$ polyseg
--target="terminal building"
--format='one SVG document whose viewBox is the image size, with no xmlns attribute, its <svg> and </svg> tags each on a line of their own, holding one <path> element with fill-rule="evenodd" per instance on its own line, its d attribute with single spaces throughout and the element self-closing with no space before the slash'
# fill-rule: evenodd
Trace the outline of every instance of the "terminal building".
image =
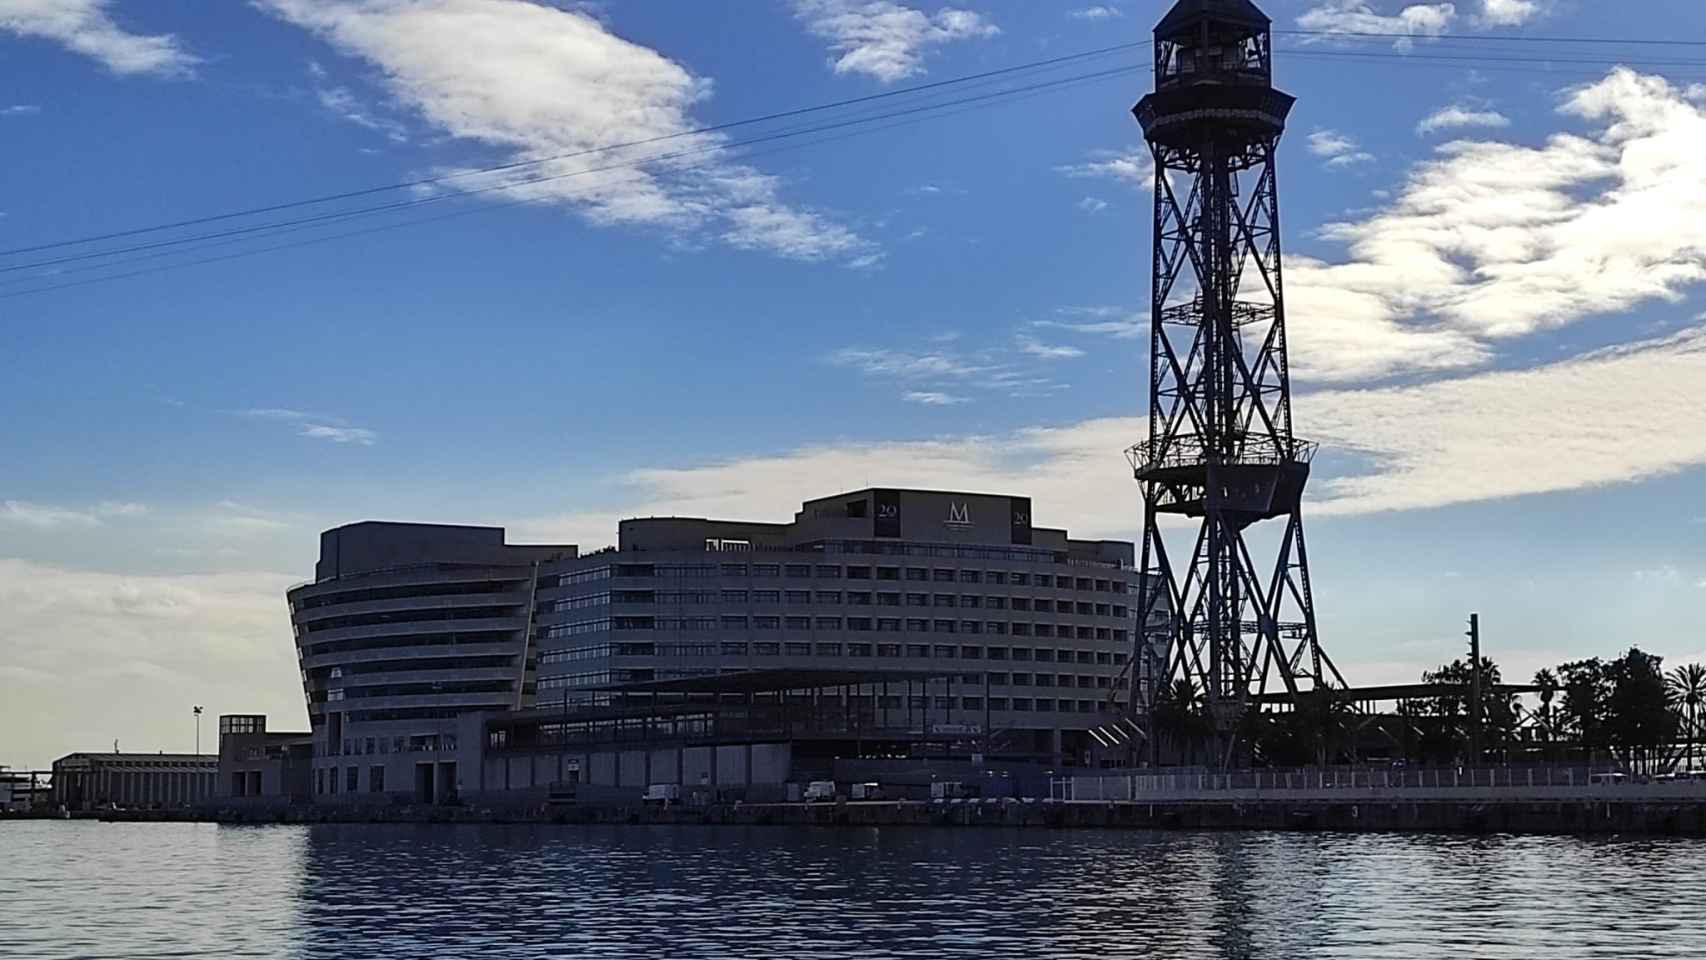
<svg viewBox="0 0 1706 960">
<path fill-rule="evenodd" d="M 219 764 L 216 756 L 199 754 L 93 753 L 78 752 L 56 759 L 52 766 L 52 805 L 71 811 L 90 811 L 116 807 L 134 809 L 174 809 L 198 805 L 213 796 Z"/>
<path fill-rule="evenodd" d="M 1138 575 L 1130 542 L 1071 539 L 1064 530 L 1035 526 L 1028 497 L 868 488 L 805 502 L 789 524 L 664 517 L 622 521 L 617 546 L 582 556 L 573 545 L 509 545 L 499 528 L 365 522 L 324 532 L 315 581 L 290 590 L 289 601 L 312 727 L 312 794 L 315 800 L 441 802 L 453 796 L 544 788 L 568 782 L 630 790 L 657 783 L 727 786 L 799 780 L 836 759 L 922 755 L 1004 758 L 1062 764 L 1088 762 L 1097 728 L 1116 721 L 1147 662 L 1136 606 Z"/>
</svg>

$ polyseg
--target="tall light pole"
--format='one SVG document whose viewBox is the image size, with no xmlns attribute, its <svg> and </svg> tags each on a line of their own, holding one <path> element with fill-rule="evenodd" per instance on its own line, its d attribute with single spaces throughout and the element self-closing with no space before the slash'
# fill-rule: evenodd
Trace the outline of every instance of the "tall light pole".
<svg viewBox="0 0 1706 960">
<path fill-rule="evenodd" d="M 201 752 L 200 747 L 200 719 L 203 712 L 203 707 L 199 705 L 195 705 L 192 709 L 195 721 L 196 735 L 196 748 L 195 752 L 199 756 Z"/>
</svg>

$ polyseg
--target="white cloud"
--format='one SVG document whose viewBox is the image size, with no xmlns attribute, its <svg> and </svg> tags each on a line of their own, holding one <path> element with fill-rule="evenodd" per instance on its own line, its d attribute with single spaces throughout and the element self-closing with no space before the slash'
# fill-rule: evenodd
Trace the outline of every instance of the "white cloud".
<svg viewBox="0 0 1706 960">
<path fill-rule="evenodd" d="M 1147 312 L 1135 312 L 1115 307 L 1096 307 L 1092 308 L 1065 308 L 1057 312 L 1063 317 L 1085 317 L 1090 319 L 1033 320 L 1030 325 L 1034 327 L 1060 329 L 1082 334 L 1106 335 L 1116 339 L 1136 339 L 1149 335 L 1149 316 Z"/>
<path fill-rule="evenodd" d="M 907 401 L 929 406 L 947 406 L 963 404 L 971 402 L 968 397 L 933 391 L 911 391 L 904 394 L 903 398 Z"/>
<path fill-rule="evenodd" d="M 1483 0 L 1483 9 L 1477 20 L 1482 26 L 1520 26 L 1549 12 L 1550 0 Z"/>
<path fill-rule="evenodd" d="M 1706 150 L 1706 113 L 1664 80 L 1617 68 L 1603 80 L 1566 91 L 1560 111 L 1594 125 L 1587 135 L 1557 133 L 1538 146 L 1463 139 L 1438 146 L 1432 159 L 1414 166 L 1392 198 L 1374 213 L 1326 226 L 1321 236 L 1344 243 L 1349 256 L 1338 263 L 1292 256 L 1285 265 L 1292 366 L 1303 379 L 1354 380 L 1407 371 L 1443 370 L 1480 364 L 1491 356 L 1492 344 L 1656 300 L 1677 301 L 1686 287 L 1706 279 L 1706 167 L 1697 160 Z"/>
<path fill-rule="evenodd" d="M 1092 152 L 1089 159 L 1082 163 L 1056 166 L 1055 171 L 1071 178 L 1089 178 L 1108 179 L 1133 185 L 1148 190 L 1154 190 L 1154 162 L 1151 153 L 1145 148 L 1136 148 L 1125 152 L 1102 150 Z"/>
<path fill-rule="evenodd" d="M 1025 354 L 1047 360 L 1070 359 L 1084 356 L 1084 350 L 1072 346 L 1048 344 L 1037 341 L 1033 338 L 1021 335 L 1016 338 L 1017 348 Z"/>
<path fill-rule="evenodd" d="M 969 378 L 990 372 L 992 367 L 940 352 L 920 353 L 882 349 L 844 348 L 830 355 L 830 362 L 838 366 L 852 367 L 868 374 L 907 379 L 936 378 Z"/>
<path fill-rule="evenodd" d="M 209 713 L 270 712 L 274 729 L 306 729 L 283 591 L 295 577 L 268 573 L 230 573 L 172 576 L 134 576 L 62 568 L 23 560 L 0 559 L 0 650 L 4 650 L 7 746 L 12 762 L 45 763 L 69 750 L 107 749 L 116 735 L 127 750 L 189 750 L 194 743 L 188 705 L 205 703 Z M 202 747 L 210 750 L 218 733 L 204 723 Z"/>
<path fill-rule="evenodd" d="M 51 529 L 63 527 L 93 527 L 101 525 L 104 520 L 114 518 L 136 518 L 147 514 L 151 511 L 145 504 L 116 501 L 102 501 L 90 507 L 75 508 L 11 499 L 0 502 L 0 523 L 9 523 L 39 529 Z"/>
<path fill-rule="evenodd" d="M 1090 20 L 1103 20 L 1122 17 L 1124 13 L 1116 7 L 1105 5 L 1093 5 L 1088 7 L 1073 10 L 1069 12 L 1069 16 L 1077 19 Z"/>
<path fill-rule="evenodd" d="M 41 106 L 32 104 L 14 104 L 0 109 L 0 117 L 9 117 L 35 115 L 41 113 Z"/>
<path fill-rule="evenodd" d="M 370 429 L 352 426 L 342 419 L 288 408 L 250 408 L 237 412 L 244 417 L 289 423 L 297 426 L 299 436 L 330 441 L 334 443 L 370 446 L 376 442 L 378 434 Z"/>
<path fill-rule="evenodd" d="M 322 107 L 334 115 L 346 121 L 382 134 L 395 143 L 404 143 L 408 141 L 407 131 L 402 124 L 394 120 L 377 115 L 351 91 L 347 87 L 325 84 L 328 73 L 319 63 L 310 60 L 308 71 L 315 81 L 315 94 Z"/>
<path fill-rule="evenodd" d="M 1510 119 L 1497 111 L 1486 108 L 1479 108 L 1462 103 L 1456 103 L 1441 108 L 1419 122 L 1416 128 L 1417 135 L 1425 135 L 1436 131 L 1469 127 L 1492 128 L 1503 128 L 1511 125 Z"/>
<path fill-rule="evenodd" d="M 1076 207 L 1081 211 L 1091 214 L 1099 213 L 1105 210 L 1109 205 L 1107 202 L 1098 198 L 1086 196 L 1077 202 Z"/>
<path fill-rule="evenodd" d="M 184 50 L 173 35 L 146 35 L 128 32 L 112 18 L 110 0 L 0 0 L 0 30 L 26 37 L 53 41 L 76 53 L 95 59 L 117 75 L 189 76 L 198 59 Z"/>
<path fill-rule="evenodd" d="M 1297 400 L 1301 429 L 1329 447 L 1358 451 L 1370 461 L 1365 473 L 1328 479 L 1315 489 L 1322 502 L 1314 511 L 1338 513 L 1412 509 L 1541 493 L 1600 487 L 1668 474 L 1706 462 L 1706 432 L 1698 429 L 1698 412 L 1706 407 L 1706 328 L 1693 328 L 1670 338 L 1635 343 L 1528 370 L 1500 371 L 1415 386 L 1306 394 Z"/>
<path fill-rule="evenodd" d="M 340 444 L 355 444 L 365 446 L 372 446 L 377 436 L 374 431 L 362 428 L 344 427 L 320 424 L 305 424 L 301 432 L 302 436 L 318 439 L 323 439 Z"/>
<path fill-rule="evenodd" d="M 1295 400 L 1300 434 L 1325 444 L 1311 488 L 1311 514 L 1354 514 L 1417 509 L 1638 481 L 1706 463 L 1706 432 L 1696 428 L 1700 409 L 1706 409 L 1706 326 L 1676 336 L 1607 350 L 1528 370 L 1489 372 L 1413 386 L 1300 393 Z M 1121 417 L 1006 433 L 891 442 L 838 441 L 770 455 L 745 456 L 718 463 L 633 471 L 624 478 L 635 494 L 626 512 L 556 518 L 554 530 L 576 529 L 581 543 L 600 539 L 585 532 L 623 515 L 688 515 L 769 519 L 806 495 L 844 487 L 847 476 L 866 476 L 887 485 L 1022 492 L 1034 496 L 1042 522 L 1068 526 L 1079 536 L 1131 537 L 1140 521 L 1136 491 L 1120 453 L 1148 429 L 1142 417 Z M 543 523 L 524 527 L 535 540 L 545 536 Z"/>
<path fill-rule="evenodd" d="M 1341 168 L 1373 161 L 1373 155 L 1362 150 L 1356 139 L 1339 131 L 1327 129 L 1314 131 L 1307 139 L 1308 150 L 1314 155 L 1323 158 L 1328 168 Z"/>
<path fill-rule="evenodd" d="M 1371 4 L 1362 0 L 1328 0 L 1298 16 L 1297 24 L 1304 29 L 1334 33 L 1391 33 L 1424 36 L 1446 33 L 1457 17 L 1456 6 L 1451 3 L 1419 4 L 1408 5 L 1389 15 L 1377 13 Z"/>
<path fill-rule="evenodd" d="M 862 73 L 887 84 L 924 73 L 923 59 L 928 48 L 956 41 L 991 37 L 1000 33 L 998 26 L 977 12 L 946 7 L 932 15 L 890 0 L 794 0 L 794 11 L 813 34 L 830 42 L 832 68 L 837 74 Z"/>
<path fill-rule="evenodd" d="M 509 162 L 537 165 L 456 181 L 467 188 L 508 186 L 508 195 L 529 201 L 565 205 L 593 224 L 655 227 L 678 239 L 712 236 L 738 248 L 760 250 L 791 259 L 874 263 L 875 246 L 825 214 L 784 204 L 778 180 L 728 156 L 723 135 L 691 133 L 704 125 L 692 111 L 711 96 L 713 84 L 650 48 L 622 39 L 585 11 L 501 0 L 423 0 L 414 4 L 378 0 L 257 0 L 262 8 L 323 38 L 339 51 L 377 66 L 385 88 L 397 102 L 453 137 L 498 148 Z M 670 139 L 624 150 L 603 150 L 613 143 Z"/>
</svg>

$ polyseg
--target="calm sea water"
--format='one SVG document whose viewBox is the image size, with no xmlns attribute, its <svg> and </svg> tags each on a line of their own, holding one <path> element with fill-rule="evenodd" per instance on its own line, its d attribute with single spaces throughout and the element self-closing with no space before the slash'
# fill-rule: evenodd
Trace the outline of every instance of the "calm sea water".
<svg viewBox="0 0 1706 960">
<path fill-rule="evenodd" d="M 886 829 L 319 826 L 221 827 L 207 824 L 0 823 L 0 957 L 152 957 L 409 958 L 433 957 L 878 958 L 1535 958 L 1706 956 L 1706 844 L 1698 841 Z"/>
</svg>

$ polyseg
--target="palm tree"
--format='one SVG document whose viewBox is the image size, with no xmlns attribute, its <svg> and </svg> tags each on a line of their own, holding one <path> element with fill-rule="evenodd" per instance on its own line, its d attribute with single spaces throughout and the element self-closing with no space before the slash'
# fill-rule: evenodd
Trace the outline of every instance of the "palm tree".
<svg viewBox="0 0 1706 960">
<path fill-rule="evenodd" d="M 1539 697 L 1541 702 L 1540 715 L 1543 722 L 1545 736 L 1548 741 L 1553 740 L 1553 727 L 1551 705 L 1559 686 L 1556 674 L 1549 668 L 1543 668 L 1535 673 L 1532 684 L 1540 688 Z"/>
<path fill-rule="evenodd" d="M 1706 668 L 1699 664 L 1687 664 L 1676 667 L 1666 679 L 1667 692 L 1671 700 L 1685 720 L 1685 731 L 1687 747 L 1687 767 L 1693 770 L 1693 746 L 1699 731 L 1699 714 L 1702 706 L 1706 704 Z"/>
</svg>

